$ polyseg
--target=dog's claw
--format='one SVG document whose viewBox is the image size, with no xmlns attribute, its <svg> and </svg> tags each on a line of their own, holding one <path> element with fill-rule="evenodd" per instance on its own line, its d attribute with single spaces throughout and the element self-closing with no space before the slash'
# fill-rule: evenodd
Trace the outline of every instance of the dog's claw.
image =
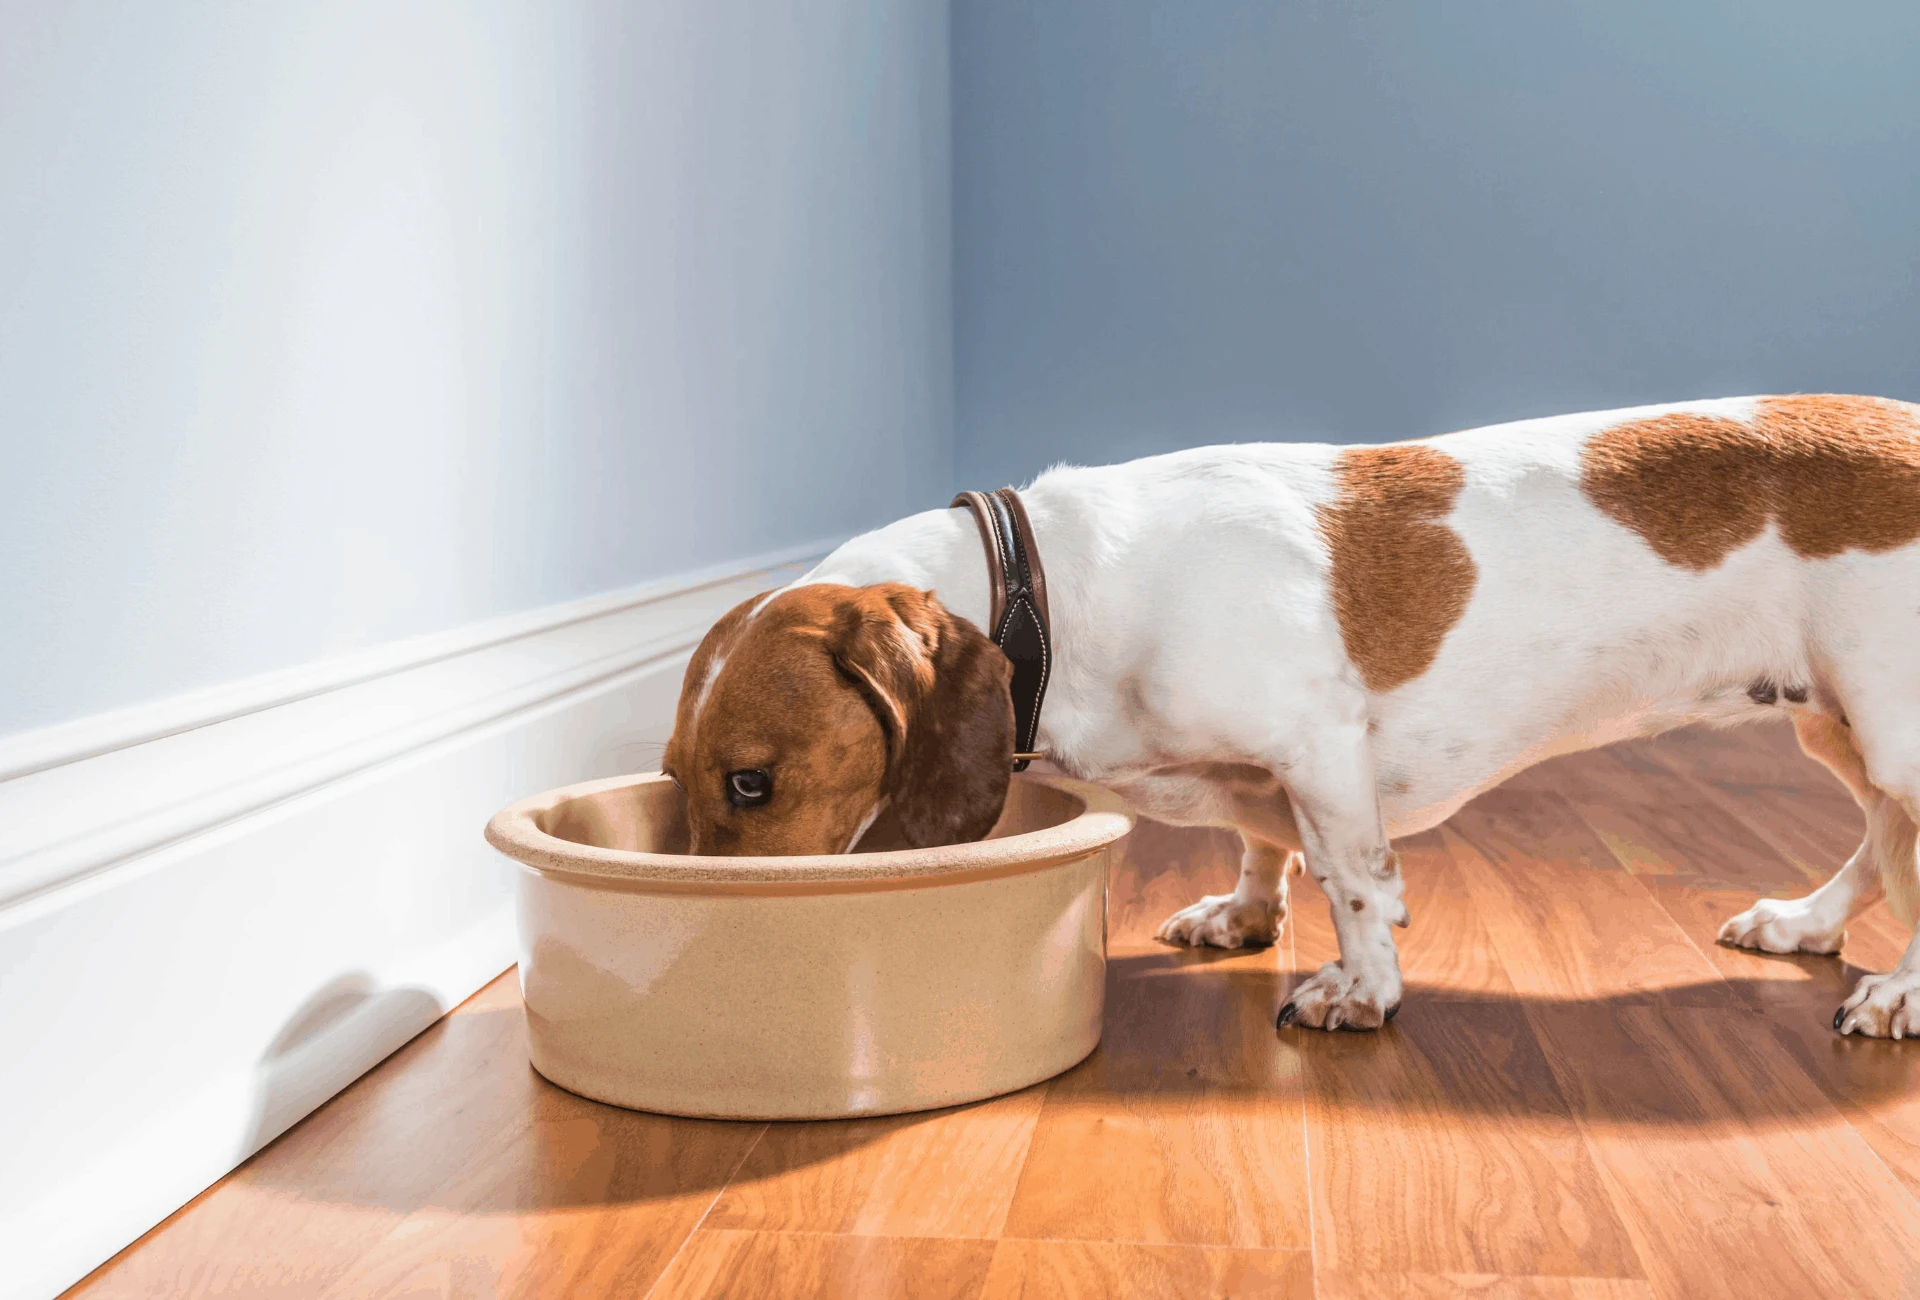
<svg viewBox="0 0 1920 1300">
<path fill-rule="evenodd" d="M 1842 1026 L 1846 1015 L 1846 1009 L 1844 1006 L 1835 1012 L 1832 1022 L 1833 1028 L 1837 1031 L 1844 1033 Z"/>
<path fill-rule="evenodd" d="M 1280 1009 L 1276 1021 L 1276 1028 L 1285 1028 L 1293 1023 L 1298 1014 L 1298 1008 L 1290 1002 Z"/>
<path fill-rule="evenodd" d="M 1396 1002 L 1387 1008 L 1384 1013 L 1384 1022 L 1391 1022 L 1399 1012 L 1400 1004 Z"/>
</svg>

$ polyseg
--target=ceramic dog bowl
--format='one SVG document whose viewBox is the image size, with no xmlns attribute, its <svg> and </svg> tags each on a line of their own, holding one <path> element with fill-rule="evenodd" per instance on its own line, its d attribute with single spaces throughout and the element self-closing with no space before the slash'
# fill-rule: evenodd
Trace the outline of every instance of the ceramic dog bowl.
<svg viewBox="0 0 1920 1300">
<path fill-rule="evenodd" d="M 895 1113 L 952 1105 L 1016 1090 L 1067 1069 L 1092 1051 L 1102 1031 L 1108 854 L 1133 825 L 1125 804 L 1103 791 L 1053 777 L 1015 776 L 1000 823 L 983 842 L 932 849 L 898 849 L 883 817 L 852 855 L 807 857 L 688 857 L 681 795 L 668 779 L 655 773 L 581 784 L 530 798 L 501 811 L 487 827 L 488 841 L 519 864 L 520 971 L 533 1065 L 547 1079 L 578 1094 L 625 1107 L 690 1116 L 754 1119 L 800 1119 Z"/>
</svg>

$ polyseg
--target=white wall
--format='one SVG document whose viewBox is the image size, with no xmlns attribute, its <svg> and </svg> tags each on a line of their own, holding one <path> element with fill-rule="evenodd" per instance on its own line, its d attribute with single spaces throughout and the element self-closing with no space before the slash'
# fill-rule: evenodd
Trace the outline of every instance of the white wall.
<svg viewBox="0 0 1920 1300">
<path fill-rule="evenodd" d="M 946 10 L 937 0 L 594 0 L 124 3 L 0 1 L 0 735 L 857 529 L 938 502 L 951 477 Z"/>
<path fill-rule="evenodd" d="M 792 566 L 649 585 L 351 656 L 331 683 L 301 669 L 252 682 L 188 726 L 0 782 L 0 1268 L 0 1300 L 46 1300 L 85 1274 L 515 961 L 512 865 L 483 842 L 481 829 L 492 812 L 527 793 L 647 766 L 667 733 L 688 653 L 714 619 L 738 601 L 798 576 Z M 0 740 L 0 771 L 12 770 L 20 745 Z"/>
<path fill-rule="evenodd" d="M 653 762 L 689 651 L 715 617 L 849 532 L 944 500 L 952 474 L 947 11 L 941 0 L 457 0 L 125 3 L 0 0 L 0 988 L 0 1297 L 51 1297 L 513 961 L 512 868 L 480 839 L 487 815 L 523 794 Z"/>
</svg>

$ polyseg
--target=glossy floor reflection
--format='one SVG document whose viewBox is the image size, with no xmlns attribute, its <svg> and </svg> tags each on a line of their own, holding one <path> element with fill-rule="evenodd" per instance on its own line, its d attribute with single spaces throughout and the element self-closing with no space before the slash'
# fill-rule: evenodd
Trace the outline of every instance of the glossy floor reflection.
<svg viewBox="0 0 1920 1300">
<path fill-rule="evenodd" d="M 1238 849 L 1231 835 L 1141 825 L 1113 882 L 1109 1000 L 1102 1048 L 1068 1075 L 1011 1097 L 933 1114 L 829 1124 L 724 1124 L 635 1115 L 570 1096 L 530 1073 L 512 974 L 503 977 L 87 1280 L 74 1295 L 117 1296 L 1112 1296 L 1887 1297 L 1920 1295 L 1920 1045 L 1837 1038 L 1828 1019 L 1859 971 L 1890 967 L 1905 940 L 1882 906 L 1855 922 L 1842 959 L 1764 957 L 1714 946 L 1718 923 L 1760 894 L 1804 891 L 1852 852 L 1861 824 L 1846 794 L 1778 729 L 1683 734 L 1554 762 L 1477 801 L 1445 827 L 1403 843 L 1413 925 L 1401 938 L 1408 992 L 1401 1017 L 1374 1036 L 1272 1029 L 1285 990 L 1336 952 L 1324 905 L 1311 882 L 1296 885 L 1295 914 L 1277 950 L 1232 954 L 1170 950 L 1149 937 L 1167 912 L 1231 884 Z"/>
</svg>

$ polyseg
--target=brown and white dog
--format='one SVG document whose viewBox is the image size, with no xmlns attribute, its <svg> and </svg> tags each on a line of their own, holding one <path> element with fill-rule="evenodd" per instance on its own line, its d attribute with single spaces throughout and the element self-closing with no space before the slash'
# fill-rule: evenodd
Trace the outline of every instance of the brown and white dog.
<svg viewBox="0 0 1920 1300">
<path fill-rule="evenodd" d="M 1272 941 L 1286 916 L 1286 865 L 1297 850 L 1330 899 L 1341 955 L 1293 992 L 1279 1023 L 1370 1029 L 1394 1013 L 1402 991 L 1391 927 L 1408 923 L 1393 838 L 1437 825 L 1477 793 L 1548 757 L 1686 725 L 1791 716 L 1804 748 L 1843 779 L 1867 815 L 1866 841 L 1830 881 L 1804 899 L 1760 902 L 1725 925 L 1722 941 L 1773 952 L 1837 953 L 1848 917 L 1885 889 L 1903 923 L 1916 921 L 1915 821 L 1920 821 L 1920 407 L 1858 396 L 1734 399 L 1541 419 L 1386 446 L 1265 444 L 1196 449 L 1110 467 L 1053 469 L 1022 493 L 1048 574 L 1054 657 L 1037 746 L 1069 774 L 1106 785 L 1164 821 L 1237 827 L 1246 846 L 1235 892 L 1199 900 L 1164 923 L 1165 940 L 1230 947 Z M 796 585 L 735 608 L 709 634 L 690 663 L 664 768 L 686 789 L 695 851 L 720 854 L 845 852 L 886 807 L 912 844 L 935 845 L 985 834 L 1005 797 L 1013 743 L 1006 661 L 982 633 L 990 602 L 981 538 L 964 509 L 921 513 L 848 542 Z M 1920 941 L 1891 974 L 1865 976 L 1834 1018 L 1840 1031 L 1895 1038 L 1920 1033 Z"/>
</svg>

